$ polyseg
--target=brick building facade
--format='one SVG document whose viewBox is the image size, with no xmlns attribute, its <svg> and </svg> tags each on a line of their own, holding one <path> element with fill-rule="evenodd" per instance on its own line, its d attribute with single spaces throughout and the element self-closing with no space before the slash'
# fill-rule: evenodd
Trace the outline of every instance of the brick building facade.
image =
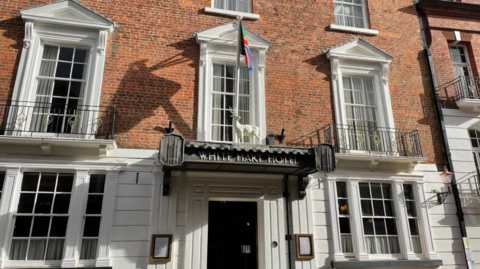
<svg viewBox="0 0 480 269">
<path fill-rule="evenodd" d="M 7 228 L 0 232 L 0 268 L 55 266 L 65 268 L 79 267 L 216 269 L 228 264 L 229 268 L 282 268 L 411 267 L 446 268 L 465 265 L 451 209 L 453 198 L 437 202 L 437 193 L 445 188 L 437 170 L 445 163 L 428 62 L 425 56 L 417 11 L 410 1 L 322 0 L 293 1 L 233 0 L 169 1 L 30 0 L 0 2 L 0 101 L 0 164 L 0 225 Z M 238 90 L 234 73 L 238 32 L 237 16 L 242 16 L 253 57 L 253 67 L 248 76 L 242 61 Z M 260 139 L 235 134 L 235 120 L 241 115 L 240 123 L 253 125 Z M 464 32 L 461 40 L 475 39 L 475 33 Z M 301 251 L 300 242 L 307 242 L 312 248 Z M 441 37 L 450 38 L 450 32 L 441 30 Z"/>
</svg>

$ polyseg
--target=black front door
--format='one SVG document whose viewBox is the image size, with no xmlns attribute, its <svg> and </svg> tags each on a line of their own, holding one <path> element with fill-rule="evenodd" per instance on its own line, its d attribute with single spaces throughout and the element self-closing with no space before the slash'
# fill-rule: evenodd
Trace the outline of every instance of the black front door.
<svg viewBox="0 0 480 269">
<path fill-rule="evenodd" d="M 257 202 L 251 202 L 209 201 L 209 208 L 208 237 L 208 248 L 207 269 L 222 269 L 226 268 L 233 269 L 257 269 Z"/>
</svg>

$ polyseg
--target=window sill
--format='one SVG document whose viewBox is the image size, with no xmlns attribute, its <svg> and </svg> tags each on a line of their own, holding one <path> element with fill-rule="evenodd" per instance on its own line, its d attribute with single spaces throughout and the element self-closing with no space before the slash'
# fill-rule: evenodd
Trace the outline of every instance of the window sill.
<svg viewBox="0 0 480 269">
<path fill-rule="evenodd" d="M 437 267 L 443 265 L 442 260 L 383 260 L 381 261 L 332 261 L 331 264 L 332 268 L 358 268 L 379 267 L 425 267 L 423 266 Z"/>
<path fill-rule="evenodd" d="M 379 31 L 377 30 L 361 28 L 359 28 L 344 26 L 333 24 L 331 24 L 329 28 L 332 30 L 355 33 L 361 34 L 372 35 L 378 35 L 379 33 Z"/>
<path fill-rule="evenodd" d="M 241 16 L 245 19 L 258 20 L 260 17 L 260 15 L 251 13 L 240 12 L 227 10 L 215 8 L 205 7 L 204 12 L 205 10 L 205 13 L 222 15 L 227 16 L 234 17 Z"/>
</svg>

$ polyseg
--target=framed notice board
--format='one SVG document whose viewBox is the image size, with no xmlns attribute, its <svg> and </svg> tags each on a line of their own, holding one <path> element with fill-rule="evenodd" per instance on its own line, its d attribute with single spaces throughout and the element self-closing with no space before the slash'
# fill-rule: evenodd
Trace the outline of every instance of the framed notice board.
<svg viewBox="0 0 480 269">
<path fill-rule="evenodd" d="M 312 259 L 315 257 L 314 246 L 314 242 L 313 235 L 311 234 L 297 234 L 295 235 L 296 243 L 296 249 L 297 259 Z"/>
<path fill-rule="evenodd" d="M 155 234 L 153 235 L 152 236 L 151 245 L 150 262 L 153 263 L 167 262 L 171 261 L 172 251 L 172 234 Z"/>
</svg>

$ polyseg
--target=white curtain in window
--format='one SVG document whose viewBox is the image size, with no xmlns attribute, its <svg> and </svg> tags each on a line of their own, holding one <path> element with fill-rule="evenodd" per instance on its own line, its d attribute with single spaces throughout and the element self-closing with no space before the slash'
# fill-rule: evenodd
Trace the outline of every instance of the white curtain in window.
<svg viewBox="0 0 480 269">
<path fill-rule="evenodd" d="M 63 253 L 64 239 L 50 239 L 48 243 L 47 253 L 46 256 L 46 260 L 61 260 L 63 257 Z"/>
<path fill-rule="evenodd" d="M 214 0 L 214 8 L 224 9 L 225 8 L 224 5 L 224 1 L 226 0 Z"/>
<path fill-rule="evenodd" d="M 376 244 L 377 254 L 388 254 L 388 238 L 386 237 L 377 237 L 376 240 Z"/>
<path fill-rule="evenodd" d="M 420 237 L 412 237 L 413 247 L 414 253 L 422 253 L 422 248 L 421 241 Z"/>
<path fill-rule="evenodd" d="M 81 259 L 83 260 L 96 259 L 97 247 L 97 239 L 83 239 L 82 244 L 80 258 Z"/>
<path fill-rule="evenodd" d="M 18 239 L 17 239 L 12 240 L 12 241 L 9 258 L 11 260 L 24 260 L 26 255 L 28 243 L 28 240 Z"/>
<path fill-rule="evenodd" d="M 400 253 L 400 248 L 399 244 L 398 237 L 389 237 L 388 240 L 390 248 L 390 253 L 393 254 Z"/>
<path fill-rule="evenodd" d="M 341 236 L 342 252 L 345 253 L 353 253 L 353 244 L 351 235 L 343 235 Z"/>
<path fill-rule="evenodd" d="M 373 237 L 365 237 L 366 247 L 367 253 L 371 254 L 375 254 L 376 253 L 375 248 L 375 238 Z"/>
<path fill-rule="evenodd" d="M 27 260 L 44 260 L 45 247 L 47 239 L 41 239 L 39 240 L 30 240 L 30 242 L 28 250 L 28 255 Z"/>
</svg>

